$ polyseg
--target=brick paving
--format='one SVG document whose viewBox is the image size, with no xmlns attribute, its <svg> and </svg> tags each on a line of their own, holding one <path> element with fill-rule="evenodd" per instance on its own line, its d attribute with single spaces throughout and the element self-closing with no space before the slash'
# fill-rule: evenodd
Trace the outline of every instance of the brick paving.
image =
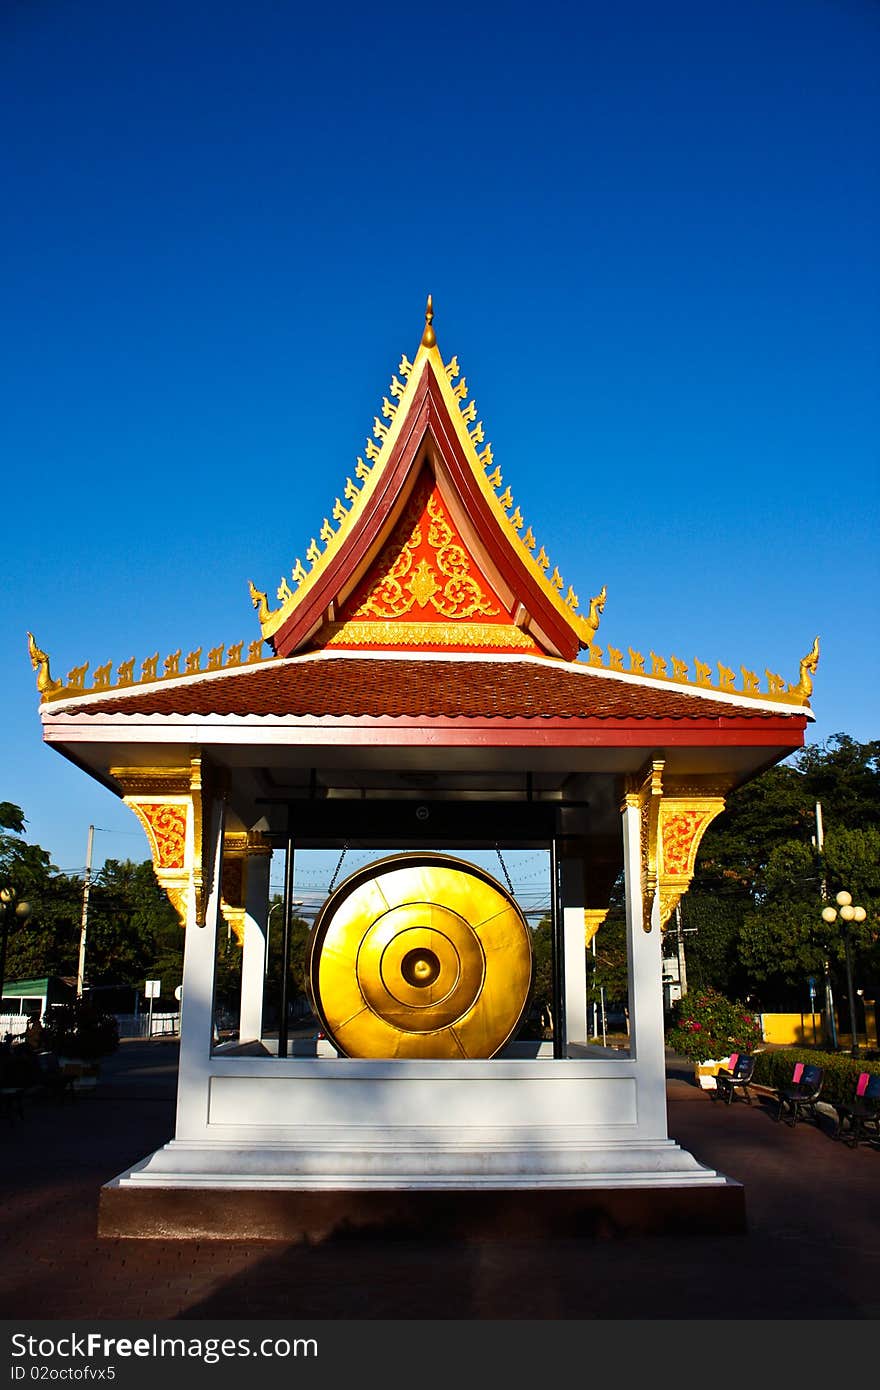
<svg viewBox="0 0 880 1390">
<path fill-rule="evenodd" d="M 3 1119 L 1 1233 L 5 1255 L 0 1273 L 0 1307 L 6 1319 L 336 1319 L 874 1319 L 880 1316 L 880 1148 L 869 1143 L 853 1151 L 831 1139 L 831 1125 L 802 1123 L 794 1130 L 774 1122 L 767 1104 L 720 1106 L 670 1064 L 667 1087 L 670 1134 L 699 1159 L 745 1184 L 748 1233 L 734 1236 L 449 1241 L 343 1236 L 310 1246 L 261 1241 L 141 1241 L 97 1239 L 99 1186 L 170 1138 L 173 1122 L 177 1051 L 172 1041 L 125 1042 L 104 1064 L 98 1089 L 62 1103 L 38 1097 L 26 1103 L 24 1117 Z"/>
</svg>

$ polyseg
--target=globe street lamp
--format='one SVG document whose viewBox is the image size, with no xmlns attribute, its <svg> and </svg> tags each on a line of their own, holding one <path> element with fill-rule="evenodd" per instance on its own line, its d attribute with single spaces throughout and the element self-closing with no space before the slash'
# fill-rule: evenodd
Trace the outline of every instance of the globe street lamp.
<svg viewBox="0 0 880 1390">
<path fill-rule="evenodd" d="M 823 909 L 821 914 L 824 921 L 830 924 L 835 922 L 839 916 L 844 925 L 844 936 L 848 997 L 851 1033 L 851 1055 L 856 1058 L 859 1054 L 859 1047 L 856 1029 L 850 940 L 850 924 L 854 922 L 861 923 L 867 918 L 865 908 L 853 904 L 851 894 L 844 890 L 836 895 L 837 908 L 830 906 Z"/>
<path fill-rule="evenodd" d="M 30 915 L 30 905 L 25 901 L 16 901 L 17 893 L 14 887 L 6 886 L 0 889 L 0 906 L 2 906 L 2 934 L 0 934 L 0 1012 L 2 1012 L 2 1004 L 8 936 L 9 929 L 15 920 L 23 923 Z"/>
</svg>

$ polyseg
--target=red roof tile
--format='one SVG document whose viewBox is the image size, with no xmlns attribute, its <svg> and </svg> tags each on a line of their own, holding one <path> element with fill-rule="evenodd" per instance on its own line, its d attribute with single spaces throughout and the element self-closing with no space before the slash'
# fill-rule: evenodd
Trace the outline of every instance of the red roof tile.
<svg viewBox="0 0 880 1390">
<path fill-rule="evenodd" d="M 553 662 L 389 659 L 388 657 L 296 659 L 236 670 L 222 676 L 125 690 L 103 699 L 65 706 L 64 713 L 185 716 L 236 715 L 311 717 L 540 718 L 573 718 L 626 720 L 785 718 L 784 710 L 764 710 L 658 686 L 643 685 L 609 676 L 590 676 Z"/>
</svg>

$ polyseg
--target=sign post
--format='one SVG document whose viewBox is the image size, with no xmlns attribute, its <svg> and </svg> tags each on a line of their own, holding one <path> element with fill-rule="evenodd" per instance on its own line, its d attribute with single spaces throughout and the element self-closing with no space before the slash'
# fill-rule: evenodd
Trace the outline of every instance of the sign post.
<svg viewBox="0 0 880 1390">
<path fill-rule="evenodd" d="M 145 980 L 145 992 L 146 996 L 149 1001 L 149 1012 L 148 1035 L 151 1039 L 153 1035 L 153 999 L 160 997 L 161 989 L 161 982 L 158 980 Z"/>
<path fill-rule="evenodd" d="M 816 1043 L 816 1024 L 815 1020 L 816 1008 L 816 978 L 810 975 L 808 982 L 810 1001 L 810 1011 L 814 1046 Z"/>
</svg>

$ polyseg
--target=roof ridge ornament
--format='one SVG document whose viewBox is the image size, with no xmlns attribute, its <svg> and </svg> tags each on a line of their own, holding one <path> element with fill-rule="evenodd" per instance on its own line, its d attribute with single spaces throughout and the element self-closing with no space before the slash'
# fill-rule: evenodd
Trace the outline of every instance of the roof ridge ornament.
<svg viewBox="0 0 880 1390">
<path fill-rule="evenodd" d="M 39 648 L 32 633 L 28 631 L 28 648 L 33 668 L 37 673 L 37 686 L 39 694 L 44 698 L 49 697 L 63 690 L 63 682 L 52 678 L 49 665 L 50 659 L 48 655 Z"/>
<path fill-rule="evenodd" d="M 428 293 L 425 314 L 425 326 L 421 340 L 421 345 L 427 348 L 436 347 L 436 336 L 433 327 L 433 321 L 434 315 L 432 295 Z"/>
<path fill-rule="evenodd" d="M 801 659 L 799 666 L 799 679 L 797 684 L 789 686 L 789 693 L 800 698 L 805 702 L 809 701 L 813 689 L 812 676 L 815 672 L 819 661 L 819 638 L 817 634 L 810 652 Z"/>
</svg>

